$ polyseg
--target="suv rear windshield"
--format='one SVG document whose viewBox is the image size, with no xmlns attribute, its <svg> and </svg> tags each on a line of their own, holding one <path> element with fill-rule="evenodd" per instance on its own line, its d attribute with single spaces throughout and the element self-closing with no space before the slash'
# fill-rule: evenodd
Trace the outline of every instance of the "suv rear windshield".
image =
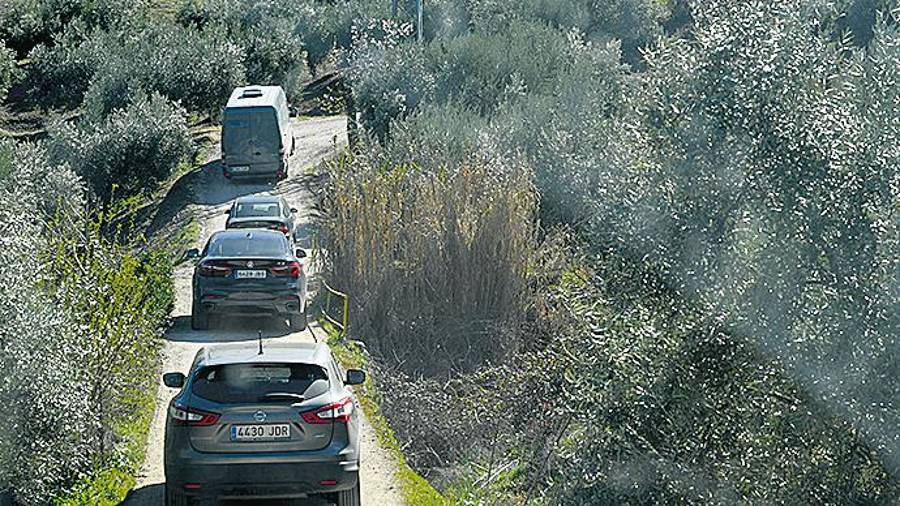
<svg viewBox="0 0 900 506">
<path fill-rule="evenodd" d="M 286 239 L 281 235 L 266 233 L 257 233 L 249 232 L 243 235 L 227 235 L 214 237 L 207 246 L 206 256 L 237 257 L 281 256 L 289 251 Z"/>
<path fill-rule="evenodd" d="M 207 367 L 200 370 L 192 383 L 192 394 L 214 402 L 225 403 L 252 403 L 284 400 L 277 397 L 266 397 L 267 394 L 291 394 L 302 395 L 315 380 L 327 380 L 326 372 L 319 366 L 307 364 L 227 364 Z"/>
</svg>

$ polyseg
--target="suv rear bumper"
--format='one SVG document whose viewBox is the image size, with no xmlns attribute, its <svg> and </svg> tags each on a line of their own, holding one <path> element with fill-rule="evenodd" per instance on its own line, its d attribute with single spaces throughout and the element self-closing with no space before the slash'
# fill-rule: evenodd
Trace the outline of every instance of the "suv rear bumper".
<svg viewBox="0 0 900 506">
<path fill-rule="evenodd" d="M 354 487 L 359 479 L 359 461 L 338 459 L 317 461 L 281 459 L 270 462 L 265 461 L 249 462 L 244 459 L 231 459 L 221 455 L 213 455 L 212 458 L 194 458 L 180 459 L 174 464 L 168 463 L 166 469 L 167 485 L 190 495 L 221 498 L 244 498 L 271 499 L 304 497 L 310 495 L 336 492 Z"/>
<path fill-rule="evenodd" d="M 305 312 L 305 307 L 300 303 L 301 297 L 294 296 L 293 300 L 284 299 L 284 300 L 259 301 L 243 300 L 215 299 L 205 298 L 201 299 L 201 306 L 211 314 L 226 314 L 232 316 L 257 316 L 276 315 L 280 314 L 287 315 L 293 314 L 298 315 Z"/>
</svg>

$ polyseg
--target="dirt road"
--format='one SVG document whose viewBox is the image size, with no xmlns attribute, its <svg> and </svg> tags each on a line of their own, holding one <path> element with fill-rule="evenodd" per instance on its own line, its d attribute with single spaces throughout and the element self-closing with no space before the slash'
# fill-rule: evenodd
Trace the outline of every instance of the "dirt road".
<svg viewBox="0 0 900 506">
<path fill-rule="evenodd" d="M 188 209 L 202 226 L 197 247 L 201 247 L 212 233 L 223 228 L 225 221 L 224 213 L 233 199 L 243 195 L 270 193 L 281 195 L 300 212 L 297 216 L 301 224 L 301 236 L 314 225 L 313 198 L 305 182 L 306 169 L 346 146 L 346 118 L 335 117 L 295 122 L 296 151 L 291 160 L 289 178 L 277 184 L 233 184 L 222 176 L 217 152 L 202 169 L 192 191 L 192 202 Z M 315 338 L 324 339 L 326 335 L 312 322 L 308 330 L 292 334 L 285 324 L 267 319 L 220 319 L 210 331 L 192 331 L 190 325 L 192 263 L 186 262 L 177 269 L 175 275 L 177 298 L 173 315 L 174 323 L 166 335 L 163 370 L 187 372 L 198 348 L 216 343 L 255 340 L 259 330 L 267 340 L 310 342 Z M 164 428 L 168 403 L 175 392 L 160 383 L 157 395 L 157 407 L 148 443 L 147 456 L 134 491 L 123 503 L 128 506 L 163 505 L 164 476 L 163 461 Z M 367 421 L 363 419 L 361 480 L 363 504 L 370 506 L 403 505 L 394 477 L 396 468 L 388 454 L 378 447 L 373 430 Z M 297 501 L 293 504 L 323 504 L 311 501 Z M 308 246 L 300 238 L 300 246 Z"/>
</svg>

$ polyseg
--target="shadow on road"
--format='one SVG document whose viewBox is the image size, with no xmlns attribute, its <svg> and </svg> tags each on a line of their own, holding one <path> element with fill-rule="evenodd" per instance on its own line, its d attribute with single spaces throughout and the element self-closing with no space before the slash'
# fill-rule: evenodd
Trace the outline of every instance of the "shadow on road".
<svg viewBox="0 0 900 506">
<path fill-rule="evenodd" d="M 166 340 L 177 342 L 208 343 L 220 343 L 253 340 L 258 339 L 258 334 L 261 330 L 263 338 L 277 338 L 289 335 L 291 331 L 285 322 L 273 317 L 257 318 L 221 317 L 212 319 L 209 330 L 199 331 L 191 329 L 191 316 L 178 316 L 173 319 L 173 324 L 166 334 Z"/>
<path fill-rule="evenodd" d="M 196 204 L 212 206 L 228 203 L 241 196 L 274 191 L 277 183 L 274 179 L 253 179 L 234 181 L 224 177 L 221 160 L 217 159 L 204 164 L 200 169 L 201 179 L 198 184 L 205 185 L 215 184 L 215 191 L 205 191 L 198 187 L 194 193 Z"/>
<path fill-rule="evenodd" d="M 134 489 L 121 504 L 129 506 L 160 506 L 164 504 L 164 484 L 154 484 Z"/>
<path fill-rule="evenodd" d="M 164 484 L 154 484 L 138 488 L 131 492 L 122 504 L 126 506 L 162 506 L 164 503 Z M 219 501 L 217 504 L 221 506 L 237 506 L 241 505 L 256 506 L 329 506 L 334 503 L 318 498 L 311 498 L 307 499 L 283 500 L 233 500 Z"/>
</svg>

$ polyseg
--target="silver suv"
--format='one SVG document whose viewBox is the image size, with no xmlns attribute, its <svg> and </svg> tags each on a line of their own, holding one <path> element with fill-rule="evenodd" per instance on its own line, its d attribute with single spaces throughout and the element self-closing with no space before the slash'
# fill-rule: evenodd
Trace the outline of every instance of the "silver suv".
<svg viewBox="0 0 900 506">
<path fill-rule="evenodd" d="M 344 374 L 325 344 L 260 342 L 220 345 L 199 350 L 188 376 L 178 372 L 164 374 L 166 386 L 182 389 L 170 403 L 165 435 L 166 505 L 182 506 L 218 499 L 286 499 L 321 495 L 340 506 L 358 506 L 360 502 L 359 468 L 360 456 L 358 403 L 349 387 L 365 381 L 365 372 L 351 369 Z"/>
</svg>

